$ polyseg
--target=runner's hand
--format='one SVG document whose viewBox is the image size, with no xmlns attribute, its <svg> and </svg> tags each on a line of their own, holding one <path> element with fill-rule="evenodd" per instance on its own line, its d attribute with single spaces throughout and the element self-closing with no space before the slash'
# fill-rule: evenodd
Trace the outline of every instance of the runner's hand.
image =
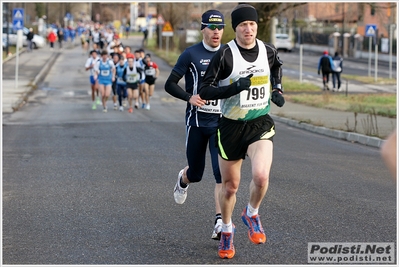
<svg viewBox="0 0 399 267">
<path fill-rule="evenodd" d="M 251 74 L 246 77 L 242 77 L 238 79 L 235 83 L 236 83 L 236 87 L 237 93 L 239 93 L 244 90 L 249 90 L 250 85 L 251 87 L 251 82 L 250 78 L 254 75 L 252 74 Z"/>
<path fill-rule="evenodd" d="M 200 96 L 199 94 L 195 95 L 192 95 L 189 100 L 189 103 L 194 106 L 201 107 L 206 104 L 206 100 L 203 100 Z"/>
<path fill-rule="evenodd" d="M 271 98 L 272 102 L 276 104 L 278 107 L 282 107 L 284 105 L 285 101 L 284 97 L 283 96 L 281 91 L 277 89 L 276 89 L 272 92 L 272 96 Z"/>
</svg>

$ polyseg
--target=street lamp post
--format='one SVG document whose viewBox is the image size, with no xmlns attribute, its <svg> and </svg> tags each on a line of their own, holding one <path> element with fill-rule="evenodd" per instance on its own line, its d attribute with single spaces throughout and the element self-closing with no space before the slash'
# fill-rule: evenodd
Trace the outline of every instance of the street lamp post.
<svg viewBox="0 0 399 267">
<path fill-rule="evenodd" d="M 9 3 L 4 3 L 5 7 L 3 11 L 3 15 L 5 16 L 6 20 L 6 28 L 7 32 L 6 37 L 7 35 L 6 40 L 6 54 L 8 57 L 9 51 L 9 12 L 10 14 L 9 9 Z"/>
<path fill-rule="evenodd" d="M 342 40 L 341 45 L 341 55 L 344 56 L 344 35 L 345 23 L 344 25 L 345 21 L 345 4 L 343 1 L 342 6 L 342 31 L 341 36 Z"/>
</svg>

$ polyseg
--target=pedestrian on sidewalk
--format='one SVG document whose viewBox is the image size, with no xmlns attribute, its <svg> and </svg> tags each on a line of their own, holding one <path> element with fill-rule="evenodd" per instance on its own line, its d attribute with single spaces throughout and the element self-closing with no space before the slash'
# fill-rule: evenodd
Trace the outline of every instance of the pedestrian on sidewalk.
<svg viewBox="0 0 399 267">
<path fill-rule="evenodd" d="M 248 201 L 241 214 L 241 219 L 248 228 L 248 237 L 252 243 L 261 244 L 266 242 L 266 235 L 260 221 L 258 211 L 268 189 L 270 172 L 273 156 L 273 137 L 275 133 L 275 127 L 273 119 L 269 115 L 271 101 L 279 107 L 284 105 L 283 89 L 281 84 L 282 76 L 282 63 L 278 56 L 278 52 L 274 45 L 262 41 L 256 38 L 258 29 L 258 12 L 253 6 L 246 4 L 240 4 L 233 9 L 231 16 L 232 25 L 235 32 L 235 38 L 219 49 L 211 60 L 204 76 L 199 92 L 201 99 L 208 100 L 221 99 L 221 108 L 222 116 L 218 125 L 216 142 L 219 150 L 219 164 L 222 177 L 222 188 L 220 194 L 220 200 L 222 219 L 222 232 L 217 254 L 222 258 L 232 258 L 235 254 L 235 248 L 233 242 L 235 225 L 231 222 L 241 177 L 241 169 L 244 159 L 248 156 L 251 162 L 252 177 L 249 188 L 249 196 Z"/>
<path fill-rule="evenodd" d="M 333 62 L 331 57 L 328 52 L 329 51 L 324 51 L 322 56 L 320 57 L 318 65 L 318 75 L 320 75 L 320 70 L 322 74 L 323 84 L 323 90 L 329 90 L 328 84 L 329 82 L 329 76 L 332 71 Z"/>
<path fill-rule="evenodd" d="M 59 27 L 58 31 L 57 32 L 58 40 L 59 44 L 59 48 L 62 49 L 62 43 L 64 39 L 64 33 L 62 27 Z"/>
<path fill-rule="evenodd" d="M 57 37 L 57 36 L 54 31 L 54 30 L 51 29 L 48 35 L 48 40 L 50 43 L 50 50 L 53 50 L 54 48 L 54 42 L 56 41 Z"/>
<path fill-rule="evenodd" d="M 186 156 L 188 165 L 179 172 L 177 181 L 174 190 L 174 198 L 176 203 L 183 204 L 187 196 L 187 190 L 190 183 L 201 182 L 205 168 L 206 151 L 208 146 L 211 158 L 211 162 L 215 181 L 214 195 L 215 203 L 215 212 L 216 214 L 211 238 L 215 240 L 220 240 L 222 220 L 221 219 L 221 211 L 219 199 L 219 194 L 221 187 L 221 176 L 218 161 L 218 155 L 216 143 L 215 144 L 218 122 L 221 114 L 219 100 L 205 102 L 199 95 L 199 88 L 202 82 L 202 78 L 208 66 L 209 61 L 221 47 L 221 41 L 225 25 L 223 14 L 217 10 L 209 10 L 202 14 L 201 29 L 202 37 L 202 41 L 194 45 L 189 47 L 181 54 L 176 63 L 165 84 L 165 90 L 171 95 L 182 100 L 187 102 L 185 119 L 186 129 Z M 185 77 L 185 89 L 181 88 L 178 84 L 183 76 Z"/>
<path fill-rule="evenodd" d="M 146 47 L 147 43 L 148 35 L 148 30 L 146 26 L 142 27 L 141 29 L 143 33 L 142 47 Z"/>
<path fill-rule="evenodd" d="M 339 90 L 341 86 L 341 80 L 340 75 L 343 70 L 343 61 L 342 57 L 339 56 L 338 52 L 335 52 L 333 59 L 333 70 L 332 74 L 333 90 L 334 92 L 336 85 L 336 79 L 337 81 L 337 90 Z"/>
<path fill-rule="evenodd" d="M 28 34 L 27 33 L 28 47 L 28 52 L 32 52 L 33 46 L 33 39 L 34 37 L 33 28 L 30 28 Z"/>
</svg>

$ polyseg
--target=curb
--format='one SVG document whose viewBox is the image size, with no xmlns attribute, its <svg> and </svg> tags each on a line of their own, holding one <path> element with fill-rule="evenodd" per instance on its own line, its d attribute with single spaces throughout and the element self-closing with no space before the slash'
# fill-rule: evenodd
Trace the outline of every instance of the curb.
<svg viewBox="0 0 399 267">
<path fill-rule="evenodd" d="M 30 93 L 36 90 L 38 84 L 42 81 L 43 81 L 47 74 L 49 70 L 53 65 L 57 59 L 60 54 L 60 52 L 54 52 L 51 56 L 47 62 L 43 67 L 39 73 L 34 79 L 33 81 L 28 84 L 28 88 L 25 92 L 12 106 L 13 111 L 15 112 L 16 111 L 27 102 L 28 97 Z"/>
<path fill-rule="evenodd" d="M 306 130 L 315 133 L 335 138 L 345 140 L 351 142 L 356 142 L 365 145 L 373 147 L 380 148 L 384 140 L 377 137 L 372 137 L 365 135 L 357 133 L 349 132 L 338 130 L 331 129 L 324 127 L 315 126 L 310 124 L 294 120 L 270 114 L 270 115 L 274 120 L 279 122 L 284 123 L 290 126 Z"/>
<path fill-rule="evenodd" d="M 16 57 L 16 53 L 15 53 L 13 54 L 11 55 L 13 56 L 8 57 L 2 61 L 2 65 L 3 64 Z M 26 52 L 26 48 L 22 48 L 19 52 L 19 55 L 25 52 Z"/>
</svg>

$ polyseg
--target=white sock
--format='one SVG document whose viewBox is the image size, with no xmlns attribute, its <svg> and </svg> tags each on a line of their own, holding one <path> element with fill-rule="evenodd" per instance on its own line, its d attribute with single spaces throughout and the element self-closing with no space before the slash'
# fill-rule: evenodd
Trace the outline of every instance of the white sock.
<svg viewBox="0 0 399 267">
<path fill-rule="evenodd" d="M 258 214 L 258 209 L 253 208 L 248 202 L 247 211 L 247 216 L 251 217 Z"/>
<path fill-rule="evenodd" d="M 228 224 L 222 223 L 222 232 L 229 232 L 231 233 L 233 229 L 232 225 L 232 221 L 230 219 L 230 222 Z"/>
</svg>

